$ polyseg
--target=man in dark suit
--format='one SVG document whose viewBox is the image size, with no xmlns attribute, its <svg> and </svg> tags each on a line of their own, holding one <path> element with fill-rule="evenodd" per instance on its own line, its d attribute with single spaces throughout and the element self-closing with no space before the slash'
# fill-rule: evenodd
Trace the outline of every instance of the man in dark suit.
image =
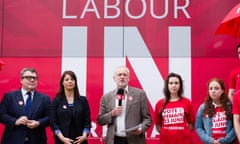
<svg viewBox="0 0 240 144">
<path fill-rule="evenodd" d="M 45 128 L 49 125 L 48 112 L 48 107 L 50 104 L 50 97 L 36 91 L 37 82 L 38 78 L 37 71 L 33 68 L 24 68 L 21 72 L 21 80 L 22 88 L 19 90 L 7 93 L 3 97 L 0 107 L 0 122 L 4 124 L 5 126 L 4 132 L 2 138 L 2 144 L 46 144 L 47 140 Z"/>
<path fill-rule="evenodd" d="M 113 78 L 117 86 L 114 90 L 109 92 L 102 97 L 100 104 L 100 108 L 97 120 L 100 125 L 107 125 L 108 127 L 106 139 L 106 144 L 146 144 L 145 137 L 145 133 L 151 125 L 152 121 L 149 110 L 148 104 L 148 100 L 146 94 L 143 90 L 136 88 L 128 86 L 129 78 L 130 73 L 128 67 L 122 66 L 117 68 L 114 74 Z M 126 130 L 130 128 L 134 128 L 131 130 Z"/>
</svg>

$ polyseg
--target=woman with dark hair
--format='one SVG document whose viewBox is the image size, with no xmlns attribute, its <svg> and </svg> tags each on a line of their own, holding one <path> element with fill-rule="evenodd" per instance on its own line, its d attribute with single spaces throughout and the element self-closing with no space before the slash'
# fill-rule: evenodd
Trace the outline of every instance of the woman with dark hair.
<svg viewBox="0 0 240 144">
<path fill-rule="evenodd" d="M 208 83 L 208 91 L 207 95 L 203 104 L 201 104 L 198 110 L 196 120 L 196 129 L 197 133 L 200 138 L 204 143 L 205 144 L 233 144 L 235 140 L 236 137 L 234 132 L 233 121 L 233 117 L 231 111 L 232 107 L 231 103 L 228 98 L 225 91 L 225 87 L 224 83 L 221 79 L 217 78 L 212 78 Z"/>
<path fill-rule="evenodd" d="M 50 108 L 50 124 L 51 128 L 54 133 L 55 137 L 55 143 L 58 144 L 87 144 L 87 138 L 89 134 L 90 130 L 91 121 L 90 120 L 90 111 L 88 102 L 85 96 L 80 96 L 79 90 L 78 88 L 76 75 L 71 71 L 65 71 L 62 76 L 60 82 L 60 87 L 58 92 L 57 93 L 55 98 L 54 98 Z"/>
<path fill-rule="evenodd" d="M 191 131 L 194 127 L 195 117 L 193 110 L 192 105 L 190 100 L 183 96 L 183 81 L 180 75 L 175 73 L 170 73 L 165 81 L 164 87 L 163 90 L 164 94 L 164 98 L 160 99 L 157 103 L 155 109 L 155 118 L 156 128 L 159 133 L 160 131 L 160 144 L 192 144 L 192 136 Z"/>
</svg>

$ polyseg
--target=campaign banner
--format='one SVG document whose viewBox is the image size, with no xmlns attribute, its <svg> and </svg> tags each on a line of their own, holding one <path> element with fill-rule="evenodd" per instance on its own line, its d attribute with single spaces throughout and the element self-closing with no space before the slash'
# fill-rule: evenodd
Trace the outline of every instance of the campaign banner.
<svg viewBox="0 0 240 144">
<path fill-rule="evenodd" d="M 207 83 L 211 78 L 216 77 L 223 79 L 228 89 L 228 77 L 232 69 L 239 65 L 239 61 L 237 57 L 236 46 L 240 42 L 239 38 L 223 34 L 214 34 L 226 15 L 240 1 L 236 0 L 213 0 L 209 1 L 195 0 L 16 0 L 0 0 L 0 59 L 5 63 L 0 73 L 0 98 L 8 91 L 15 90 L 20 88 L 20 72 L 23 67 L 34 67 L 38 70 L 39 76 L 38 90 L 47 94 L 52 98 L 54 98 L 59 86 L 61 74 L 64 70 L 72 70 L 77 74 L 80 93 L 87 97 L 90 105 L 92 124 L 91 133 L 89 137 L 89 143 L 101 144 L 104 143 L 107 127 L 103 127 L 98 124 L 96 120 L 99 109 L 99 101 L 103 94 L 115 88 L 115 84 L 112 78 L 114 70 L 118 65 L 125 65 L 129 67 L 130 71 L 130 81 L 129 85 L 137 87 L 145 90 L 148 97 L 151 114 L 153 115 L 156 102 L 163 97 L 163 84 L 165 79 L 169 72 L 174 72 L 178 73 L 183 77 L 184 83 L 184 96 L 188 97 L 192 101 L 195 111 L 204 100 L 207 90 Z M 159 142 L 159 134 L 155 129 L 154 121 L 153 124 L 146 133 L 147 143 L 152 144 Z M 48 139 L 49 143 L 53 143 L 53 134 L 48 128 Z M 193 135 L 195 143 L 201 143 L 194 131 Z M 3 130 L 1 127 L 0 133 L 1 135 Z"/>
</svg>

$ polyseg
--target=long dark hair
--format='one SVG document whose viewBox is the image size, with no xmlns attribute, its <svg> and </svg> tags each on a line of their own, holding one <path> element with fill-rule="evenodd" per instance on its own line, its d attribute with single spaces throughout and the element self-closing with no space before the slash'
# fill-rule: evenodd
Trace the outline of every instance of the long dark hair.
<svg viewBox="0 0 240 144">
<path fill-rule="evenodd" d="M 184 91 L 183 90 L 183 82 L 182 78 L 179 74 L 171 72 L 167 77 L 167 78 L 164 83 L 163 94 L 164 92 L 165 99 L 162 105 L 162 107 L 160 111 L 160 116 L 162 119 L 162 114 L 164 110 L 165 107 L 169 101 L 171 96 L 171 94 L 168 87 L 169 82 L 170 78 L 175 77 L 179 79 L 180 86 L 179 89 L 178 93 L 177 93 L 179 98 L 183 98 L 182 97 Z"/>
<path fill-rule="evenodd" d="M 64 71 L 61 78 L 60 83 L 59 82 L 60 86 L 59 90 L 56 95 L 57 96 L 63 98 L 65 97 L 65 93 L 63 83 L 63 81 L 66 75 L 70 75 L 72 79 L 73 78 L 75 80 L 74 95 L 75 99 L 76 97 L 80 97 L 80 94 L 77 83 L 77 78 L 74 72 L 69 70 L 65 71 Z"/>
<path fill-rule="evenodd" d="M 219 83 L 220 86 L 223 91 L 224 91 L 220 98 L 220 103 L 223 108 L 224 109 L 226 113 L 227 119 L 232 119 L 231 106 L 231 104 L 227 96 L 224 83 L 223 80 L 222 80 L 218 78 L 213 78 L 208 82 L 207 86 L 209 90 L 209 87 L 210 83 L 214 81 L 218 83 Z M 205 104 L 205 106 L 203 112 L 203 117 L 207 115 L 212 118 L 215 113 L 215 108 L 213 104 L 213 101 L 209 94 L 209 91 L 208 91 L 204 102 Z"/>
</svg>

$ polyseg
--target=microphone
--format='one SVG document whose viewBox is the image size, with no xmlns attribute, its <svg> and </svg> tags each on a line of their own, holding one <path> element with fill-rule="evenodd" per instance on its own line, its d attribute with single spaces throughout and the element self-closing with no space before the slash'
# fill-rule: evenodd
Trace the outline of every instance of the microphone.
<svg viewBox="0 0 240 144">
<path fill-rule="evenodd" d="M 122 100 L 124 96 L 124 89 L 118 89 L 117 93 L 118 105 L 119 106 L 123 105 L 122 104 Z"/>
</svg>

